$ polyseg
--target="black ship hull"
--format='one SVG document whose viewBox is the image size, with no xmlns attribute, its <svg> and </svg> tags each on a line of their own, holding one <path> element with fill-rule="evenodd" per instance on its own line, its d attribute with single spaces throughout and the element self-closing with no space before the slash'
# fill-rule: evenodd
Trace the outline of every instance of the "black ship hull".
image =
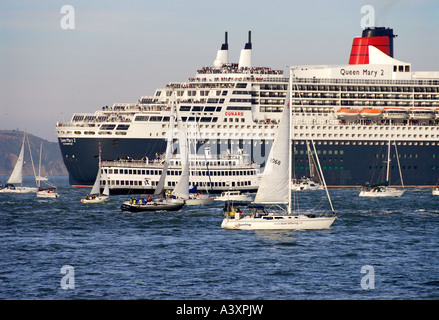
<svg viewBox="0 0 439 320">
<path fill-rule="evenodd" d="M 387 141 L 316 141 L 316 147 L 326 182 L 328 186 L 360 186 L 366 183 L 375 183 L 386 166 L 387 156 Z M 89 139 L 91 138 L 73 139 L 59 138 L 59 142 L 64 161 L 68 171 L 70 184 L 79 187 L 91 186 L 94 182 L 97 171 L 99 146 L 101 147 L 103 160 L 112 160 L 128 157 L 139 159 L 145 156 L 152 159 L 166 150 L 166 141 L 159 139 Z M 436 185 L 439 175 L 439 146 L 432 142 L 404 141 L 397 145 L 404 186 L 431 186 Z M 212 152 L 219 152 L 221 148 L 243 148 L 245 153 L 249 154 L 252 160 L 263 166 L 271 145 L 271 141 L 238 140 L 233 142 L 229 140 L 220 144 L 216 140 L 214 144 L 210 144 Z M 293 169 L 295 177 L 309 176 L 309 167 L 305 141 L 296 141 L 294 145 L 294 155 Z M 391 157 L 390 178 L 391 184 L 401 184 L 398 164 L 395 155 L 394 147 L 392 145 Z"/>
</svg>

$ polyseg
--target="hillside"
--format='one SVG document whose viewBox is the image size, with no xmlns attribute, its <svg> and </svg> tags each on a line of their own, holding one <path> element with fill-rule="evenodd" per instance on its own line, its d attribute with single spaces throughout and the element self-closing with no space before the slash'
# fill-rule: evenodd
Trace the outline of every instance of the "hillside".
<svg viewBox="0 0 439 320">
<path fill-rule="evenodd" d="M 34 166 L 38 175 L 38 167 L 41 141 L 43 145 L 41 173 L 42 176 L 68 175 L 67 171 L 64 165 L 58 143 L 45 140 L 30 134 L 28 134 Z M 23 131 L 9 130 L 0 130 L 0 176 L 9 176 L 12 171 L 19 154 L 24 133 Z M 33 175 L 32 163 L 30 159 L 28 147 L 26 143 L 25 148 L 25 154 L 24 175 Z"/>
</svg>

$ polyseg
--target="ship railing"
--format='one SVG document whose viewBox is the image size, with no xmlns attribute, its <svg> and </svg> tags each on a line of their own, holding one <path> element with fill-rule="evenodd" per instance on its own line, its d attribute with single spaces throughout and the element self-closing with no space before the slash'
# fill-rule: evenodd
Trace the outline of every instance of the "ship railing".
<svg viewBox="0 0 439 320">
<path fill-rule="evenodd" d="M 129 167 L 142 168 L 146 166 L 151 166 L 159 168 L 163 168 L 165 162 L 161 159 L 152 159 L 154 160 L 146 159 L 128 159 L 130 160 L 122 159 L 117 160 L 103 160 L 101 164 L 104 167 Z M 238 162 L 224 163 L 222 162 L 217 164 L 215 160 L 210 159 L 206 161 L 208 162 L 209 168 L 224 168 L 222 169 L 232 168 L 238 166 L 245 167 L 251 169 L 259 169 L 260 165 L 254 162 L 244 163 Z M 182 163 L 173 161 L 170 166 L 180 166 Z M 202 166 L 201 164 L 197 164 L 197 167 L 201 168 Z"/>
<path fill-rule="evenodd" d="M 224 77 L 217 77 L 213 78 L 209 77 L 209 78 L 202 77 L 190 78 L 189 81 L 194 82 L 202 82 L 200 83 L 209 82 L 221 82 L 242 81 L 263 82 L 288 82 L 290 78 L 280 77 L 271 77 L 267 78 L 253 77 L 235 77 L 228 76 Z"/>
</svg>

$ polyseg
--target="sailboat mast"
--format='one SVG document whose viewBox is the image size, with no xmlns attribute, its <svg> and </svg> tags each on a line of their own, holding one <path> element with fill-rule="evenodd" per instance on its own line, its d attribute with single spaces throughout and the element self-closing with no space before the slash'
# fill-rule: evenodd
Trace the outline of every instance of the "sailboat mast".
<svg viewBox="0 0 439 320">
<path fill-rule="evenodd" d="M 391 142 L 389 139 L 388 144 L 388 148 L 387 161 L 387 165 L 386 180 L 390 186 L 389 176 L 390 170 L 390 148 Z"/>
<path fill-rule="evenodd" d="M 41 181 L 41 168 L 42 152 L 42 143 L 41 141 L 40 148 L 39 163 L 38 178 L 37 182 L 37 186 L 40 187 Z"/>
<path fill-rule="evenodd" d="M 292 146 L 294 144 L 292 139 L 291 110 L 289 107 L 289 102 L 291 95 L 291 88 L 292 84 L 290 79 L 290 82 L 288 86 L 288 96 L 286 100 L 286 104 L 284 108 L 288 108 L 288 126 L 289 130 L 288 139 L 289 143 L 288 144 L 288 164 L 289 162 L 288 171 L 288 203 L 287 214 L 291 214 L 292 212 L 292 194 L 291 196 L 292 190 L 292 163 L 293 159 Z"/>
</svg>

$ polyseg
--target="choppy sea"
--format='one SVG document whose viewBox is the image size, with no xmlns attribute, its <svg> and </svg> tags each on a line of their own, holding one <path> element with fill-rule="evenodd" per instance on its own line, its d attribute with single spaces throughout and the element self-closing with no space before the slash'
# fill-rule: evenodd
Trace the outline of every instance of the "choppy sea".
<svg viewBox="0 0 439 320">
<path fill-rule="evenodd" d="M 102 204 L 81 204 L 80 199 L 90 190 L 73 188 L 68 183 L 67 177 L 54 177 L 54 181 L 61 196 L 57 199 L 39 199 L 33 194 L 22 195 L 0 194 L 0 299 L 8 300 L 135 299 L 170 300 L 234 300 L 238 299 L 259 300 L 382 300 L 392 299 L 439 300 L 439 196 L 433 196 L 430 189 L 408 189 L 401 198 L 387 199 L 358 198 L 359 188 L 333 188 L 329 190 L 338 218 L 329 230 L 311 231 L 233 231 L 221 229 L 223 203 L 215 202 L 209 206 L 189 206 L 178 212 L 132 213 L 121 211 L 120 206 L 127 196 L 119 195 Z M 310 207 L 321 201 L 323 191 L 311 191 L 297 194 L 302 207 Z"/>
</svg>

